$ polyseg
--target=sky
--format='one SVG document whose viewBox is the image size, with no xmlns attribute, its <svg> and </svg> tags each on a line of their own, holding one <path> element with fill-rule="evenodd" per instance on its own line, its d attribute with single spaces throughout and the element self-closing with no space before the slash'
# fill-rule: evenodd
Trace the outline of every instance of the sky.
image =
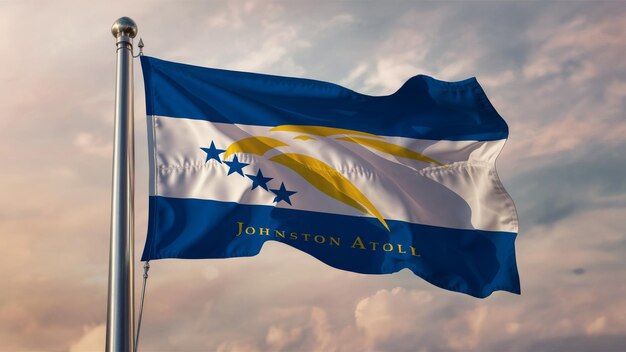
<svg viewBox="0 0 626 352">
<path fill-rule="evenodd" d="M 127 15 L 136 21 L 148 55 L 167 60 L 212 67 L 318 79 L 338 83 L 359 92 L 375 95 L 391 94 L 413 75 L 426 74 L 442 80 L 456 81 L 475 76 L 510 129 L 510 137 L 497 163 L 500 177 L 516 204 L 521 222 L 516 247 L 522 295 L 498 292 L 483 300 L 433 287 L 407 270 L 389 275 L 362 275 L 334 269 L 301 252 L 280 243 L 269 242 L 257 257 L 219 260 L 158 260 L 151 263 L 139 350 L 158 351 L 626 351 L 626 112 L 626 2 L 580 2 L 252 1 L 66 1 L 0 0 L 0 109 L 0 184 L 4 193 L 0 200 L 0 351 L 102 351 L 105 337 L 114 100 L 115 42 L 109 30 L 116 18 Z M 146 235 L 148 182 L 144 94 L 139 62 L 135 59 L 136 191 L 136 258 L 140 257 Z M 137 264 L 136 289 L 140 289 L 141 265 Z"/>
</svg>

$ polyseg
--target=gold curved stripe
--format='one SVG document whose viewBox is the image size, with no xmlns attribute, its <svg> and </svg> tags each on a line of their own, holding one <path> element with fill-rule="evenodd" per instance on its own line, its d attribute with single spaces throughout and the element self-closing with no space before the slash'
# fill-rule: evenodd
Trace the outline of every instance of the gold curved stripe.
<svg viewBox="0 0 626 352">
<path fill-rule="evenodd" d="M 350 181 L 337 171 L 327 164 L 315 158 L 306 155 L 291 153 L 277 155 L 268 159 L 287 167 L 297 173 L 313 186 L 325 194 L 364 213 L 368 213 L 376 217 L 388 231 L 390 231 L 388 226 L 384 219 L 368 198 L 359 191 Z"/>
<path fill-rule="evenodd" d="M 407 148 L 383 141 L 357 137 L 341 137 L 335 139 L 339 140 L 346 141 L 369 147 L 392 155 L 415 160 L 427 163 L 432 163 L 446 167 L 446 165 L 438 161 L 416 152 Z"/>
<path fill-rule="evenodd" d="M 299 135 L 295 137 L 292 139 L 297 140 L 305 140 L 303 141 L 310 140 L 317 140 L 313 137 L 312 137 L 304 135 Z"/>
<path fill-rule="evenodd" d="M 373 138 L 384 138 L 370 133 L 353 130 L 320 126 L 294 125 L 281 125 L 273 128 L 269 131 L 275 131 L 296 132 L 309 134 L 319 136 L 326 137 L 336 135 L 348 135 L 367 136 Z"/>
<path fill-rule="evenodd" d="M 281 141 L 268 137 L 258 136 L 254 136 L 237 141 L 228 146 L 224 155 L 224 159 L 237 152 L 246 153 L 257 155 L 263 155 L 268 151 L 275 148 L 283 146 L 287 146 L 287 144 Z"/>
</svg>

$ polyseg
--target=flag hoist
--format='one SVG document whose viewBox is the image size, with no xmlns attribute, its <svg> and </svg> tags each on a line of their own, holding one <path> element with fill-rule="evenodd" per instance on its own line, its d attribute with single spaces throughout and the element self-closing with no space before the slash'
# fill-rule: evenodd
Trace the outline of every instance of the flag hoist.
<svg viewBox="0 0 626 352">
<path fill-rule="evenodd" d="M 134 351 L 134 236 L 134 136 L 133 71 L 133 39 L 138 31 L 136 23 L 128 17 L 123 17 L 116 20 L 111 29 L 116 40 L 117 54 L 114 137 L 111 214 L 111 232 L 109 266 L 107 317 L 106 351 Z"/>
</svg>

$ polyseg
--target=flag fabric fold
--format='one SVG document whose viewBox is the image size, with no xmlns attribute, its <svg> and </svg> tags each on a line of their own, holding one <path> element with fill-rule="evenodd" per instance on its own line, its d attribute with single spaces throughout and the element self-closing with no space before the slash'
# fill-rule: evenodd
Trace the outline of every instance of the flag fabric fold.
<svg viewBox="0 0 626 352">
<path fill-rule="evenodd" d="M 150 192 L 148 234 L 142 260 L 169 258 L 225 258 L 257 255 L 266 241 L 273 240 L 292 246 L 334 267 L 364 274 L 387 274 L 406 268 L 437 286 L 483 298 L 498 290 L 520 293 L 514 246 L 518 226 L 515 206 L 496 175 L 495 163 L 508 135 L 508 128 L 474 78 L 459 82 L 445 82 L 421 75 L 409 79 L 396 93 L 386 96 L 367 96 L 328 82 L 205 68 L 142 56 L 149 138 Z"/>
</svg>

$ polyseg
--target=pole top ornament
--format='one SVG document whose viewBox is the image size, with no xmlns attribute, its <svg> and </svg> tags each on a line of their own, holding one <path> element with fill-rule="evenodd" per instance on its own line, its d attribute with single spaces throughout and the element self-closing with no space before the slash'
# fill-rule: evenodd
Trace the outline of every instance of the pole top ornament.
<svg viewBox="0 0 626 352">
<path fill-rule="evenodd" d="M 137 25 L 131 18 L 127 17 L 121 17 L 115 21 L 111 28 L 111 32 L 115 38 L 119 38 L 121 36 L 127 36 L 133 39 L 137 35 L 138 29 Z"/>
</svg>

